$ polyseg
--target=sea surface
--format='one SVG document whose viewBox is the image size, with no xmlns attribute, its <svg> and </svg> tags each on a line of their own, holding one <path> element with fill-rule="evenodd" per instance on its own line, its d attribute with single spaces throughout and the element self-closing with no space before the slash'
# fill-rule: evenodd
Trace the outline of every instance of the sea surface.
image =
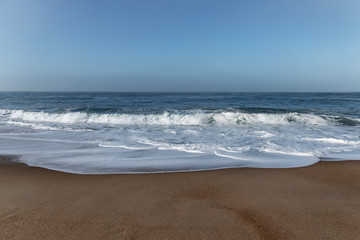
<svg viewBox="0 0 360 240">
<path fill-rule="evenodd" d="M 19 155 L 19 160 L 29 165 L 67 172 L 83 174 L 136 173 L 191 171 L 227 168 L 252 167 L 261 168 L 287 168 L 311 165 L 319 161 L 360 160 L 360 93 L 82 93 L 36 93 L 2 92 L 0 96 L 0 155 Z"/>
</svg>

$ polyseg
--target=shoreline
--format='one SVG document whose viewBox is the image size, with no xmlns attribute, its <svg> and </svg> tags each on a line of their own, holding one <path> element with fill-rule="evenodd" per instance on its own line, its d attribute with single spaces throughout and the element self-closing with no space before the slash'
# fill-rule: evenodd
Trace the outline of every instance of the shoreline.
<svg viewBox="0 0 360 240">
<path fill-rule="evenodd" d="M 360 186 L 357 181 L 360 170 L 360 161 L 322 162 L 306 167 L 281 169 L 244 168 L 175 173 L 129 174 L 81 175 L 54 171 L 25 165 L 20 163 L 10 165 L 9 158 L 0 157 L 0 239 L 46 239 L 51 238 L 62 239 L 66 238 L 79 239 L 357 239 L 360 234 Z"/>
</svg>

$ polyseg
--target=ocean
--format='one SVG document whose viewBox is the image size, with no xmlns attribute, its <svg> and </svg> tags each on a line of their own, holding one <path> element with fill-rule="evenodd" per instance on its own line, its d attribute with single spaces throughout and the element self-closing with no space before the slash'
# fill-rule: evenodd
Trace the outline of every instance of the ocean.
<svg viewBox="0 0 360 240">
<path fill-rule="evenodd" d="M 174 172 L 246 167 L 265 168 L 287 168 L 307 166 L 323 161 L 360 160 L 360 93 L 113 93 L 25 92 L 1 92 L 0 97 L 0 155 L 16 155 L 20 161 L 29 165 L 78 174 L 100 174 Z"/>
</svg>

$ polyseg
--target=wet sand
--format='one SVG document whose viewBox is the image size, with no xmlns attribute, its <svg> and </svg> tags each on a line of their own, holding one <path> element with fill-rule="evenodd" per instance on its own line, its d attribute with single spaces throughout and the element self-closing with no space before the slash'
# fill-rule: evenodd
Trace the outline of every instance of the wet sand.
<svg viewBox="0 0 360 240">
<path fill-rule="evenodd" d="M 0 156 L 0 239 L 360 239 L 360 161 L 332 162 L 322 162 L 309 167 L 290 169 L 232 169 L 200 172 L 138 175 L 77 175 L 58 172 L 11 163 L 10 159 Z"/>
</svg>

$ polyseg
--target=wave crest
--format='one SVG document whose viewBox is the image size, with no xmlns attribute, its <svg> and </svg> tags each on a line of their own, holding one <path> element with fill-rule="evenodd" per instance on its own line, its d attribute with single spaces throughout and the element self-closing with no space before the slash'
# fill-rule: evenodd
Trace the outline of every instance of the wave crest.
<svg viewBox="0 0 360 240">
<path fill-rule="evenodd" d="M 264 113 L 223 112 L 215 112 L 209 113 L 200 111 L 192 112 L 187 112 L 173 113 L 165 112 L 161 114 L 104 114 L 77 112 L 57 113 L 35 112 L 31 112 L 20 110 L 0 110 L 0 114 L 3 119 L 22 121 L 35 123 L 44 122 L 62 124 L 94 124 L 117 125 L 178 125 L 193 126 L 216 125 L 226 126 L 243 125 L 256 125 L 260 124 L 275 125 L 295 124 L 318 125 L 327 125 L 336 122 L 340 124 L 344 122 L 336 121 L 336 117 L 326 116 L 321 116 L 312 114 L 294 113 L 284 113 L 280 114 Z M 357 119 L 348 119 L 353 123 Z"/>
</svg>

